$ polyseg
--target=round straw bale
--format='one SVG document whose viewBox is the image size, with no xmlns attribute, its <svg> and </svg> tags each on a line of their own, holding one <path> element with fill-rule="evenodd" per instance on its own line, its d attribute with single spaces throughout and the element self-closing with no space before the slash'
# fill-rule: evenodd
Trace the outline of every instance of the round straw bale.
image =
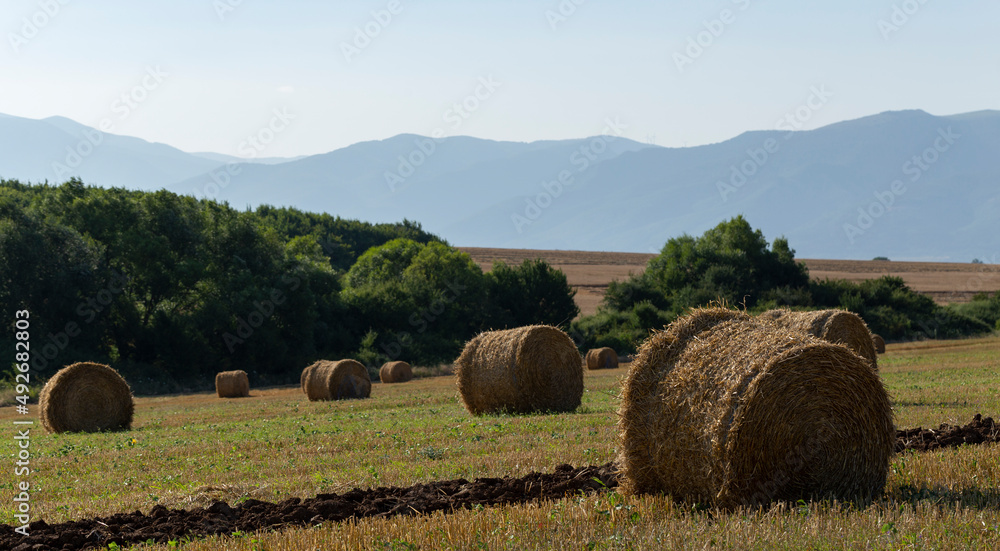
<svg viewBox="0 0 1000 551">
<path fill-rule="evenodd" d="M 382 383 L 400 383 L 410 381 L 413 377 L 412 369 L 409 363 L 401 361 L 394 361 L 383 364 L 379 371 L 379 378 Z"/>
<path fill-rule="evenodd" d="M 880 335 L 876 334 L 872 334 L 872 339 L 875 350 L 877 354 L 884 354 L 886 351 L 886 345 L 884 339 Z"/>
<path fill-rule="evenodd" d="M 456 364 L 457 383 L 463 404 L 474 415 L 493 413 L 565 412 L 574 410 L 580 405 L 583 392 L 583 368 L 579 352 L 568 335 L 554 326 L 535 325 L 506 330 L 483 332 L 467 342 Z"/>
<path fill-rule="evenodd" d="M 587 352 L 586 359 L 587 368 L 590 370 L 603 369 L 614 369 L 618 368 L 618 357 L 614 350 L 609 347 L 603 347 L 601 348 L 591 349 Z"/>
<path fill-rule="evenodd" d="M 761 319 L 770 320 L 791 330 L 802 331 L 832 343 L 843 344 L 870 362 L 872 368 L 877 369 L 877 356 L 871 333 L 862 318 L 856 314 L 848 311 L 835 309 L 801 312 L 796 312 L 786 309 L 773 309 L 760 314 Z"/>
<path fill-rule="evenodd" d="M 306 368 L 303 373 L 303 378 L 306 388 L 306 393 L 310 401 L 325 400 L 334 400 L 369 397 L 371 390 L 371 380 L 367 370 L 363 364 L 354 360 L 348 360 L 331 361 L 321 360 Z"/>
<path fill-rule="evenodd" d="M 118 372 L 106 365 L 81 361 L 61 369 L 47 382 L 40 394 L 40 417 L 44 428 L 53 433 L 70 432 L 89 432 L 127 430 L 131 428 L 134 410 L 134 405 L 130 387 Z"/>
<path fill-rule="evenodd" d="M 730 508 L 774 501 L 826 497 L 864 501 L 882 493 L 896 440 L 889 397 L 876 372 L 860 357 L 847 348 L 728 309 L 699 309 L 652 334 L 642 345 L 624 383 L 618 425 L 622 492 L 632 494 L 665 492 L 678 499 Z"/>
<path fill-rule="evenodd" d="M 310 365 L 303 369 L 300 376 L 300 387 L 303 393 L 308 395 L 307 382 L 311 376 L 312 371 L 313 371 L 319 362 L 317 362 Z"/>
<path fill-rule="evenodd" d="M 215 384 L 218 397 L 223 398 L 231 398 L 248 397 L 250 388 L 248 376 L 246 372 L 242 370 L 218 372 L 215 378 Z"/>
</svg>

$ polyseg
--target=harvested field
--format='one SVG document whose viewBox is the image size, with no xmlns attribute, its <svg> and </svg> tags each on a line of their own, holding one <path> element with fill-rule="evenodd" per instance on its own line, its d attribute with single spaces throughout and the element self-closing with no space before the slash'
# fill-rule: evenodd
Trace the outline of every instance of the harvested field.
<svg viewBox="0 0 1000 551">
<path fill-rule="evenodd" d="M 598 466 L 573 467 L 562 463 L 551 473 L 533 472 L 521 477 L 479 478 L 472 481 L 457 479 L 417 484 L 407 487 L 382 487 L 366 490 L 354 488 L 341 494 L 327 493 L 306 499 L 292 498 L 276 503 L 250 499 L 237 504 L 215 501 L 208 506 L 186 509 L 169 509 L 161 505 L 154 506 L 148 513 L 138 512 L 91 518 L 50 525 L 42 521 L 32 524 L 30 538 L 24 538 L 7 525 L 0 525 L 0 549 L 11 549 L 27 544 L 32 551 L 51 549 L 100 549 L 116 542 L 119 546 L 151 541 L 162 543 L 187 537 L 198 537 L 294 527 L 364 518 L 421 515 L 438 511 L 451 512 L 462 509 L 524 503 L 542 500 L 556 500 L 582 494 L 612 491 L 618 487 L 617 471 L 613 462 Z M 942 424 L 938 430 L 920 429 L 898 430 L 896 450 L 927 451 L 964 445 L 995 443 L 1000 441 L 1000 432 L 992 419 L 977 414 L 970 424 L 959 427 Z"/>
<path fill-rule="evenodd" d="M 212 393 L 135 398 L 135 420 L 129 432 L 32 434 L 32 541 L 14 533 L 10 507 L 0 529 L 0 549 L 48 549 L 72 536 L 65 523 L 78 521 L 87 546 L 116 530 L 133 541 L 168 538 L 140 548 L 156 551 L 347 549 L 548 549 L 701 548 L 714 539 L 718 548 L 826 548 L 833 540 L 842 548 L 905 548 L 904 539 L 919 534 L 928 549 L 998 548 L 1000 531 L 982 529 L 1000 525 L 1000 447 L 988 416 L 1000 411 L 1000 337 L 955 341 L 892 343 L 880 361 L 880 375 L 892 395 L 897 427 L 914 427 L 895 432 L 894 453 L 884 494 L 872 506 L 857 510 L 823 502 L 778 505 L 732 514 L 676 502 L 665 496 L 627 496 L 613 490 L 616 481 L 597 467 L 553 470 L 556 465 L 605 466 L 614 459 L 615 424 L 623 369 L 585 371 L 582 407 L 570 414 L 471 417 L 461 404 L 452 376 L 422 377 L 403 385 L 374 385 L 370 400 L 306 401 L 298 385 L 256 389 L 251 397 L 223 402 Z M 350 495 L 357 516 L 320 523 L 311 510 L 325 502 L 331 509 L 319 512 L 323 519 Z M 0 408 L 0 423 L 24 419 L 14 408 Z M 402 502 L 412 503 L 419 515 L 403 507 L 392 513 Z M 550 484 L 571 494 L 549 493 Z M 440 508 L 438 497 L 456 506 Z"/>
<path fill-rule="evenodd" d="M 939 303 L 968 302 L 978 291 L 994 292 L 1000 290 L 1000 266 L 988 264 L 803 259 L 812 278 L 844 279 L 858 281 L 889 275 L 901 276 L 910 287 L 919 292 L 927 294 Z M 593 314 L 602 300 L 609 283 L 614 280 L 623 280 L 631 273 L 640 273 L 655 254 L 578 251 L 498 249 L 463 247 L 462 251 L 468 253 L 485 272 L 490 269 L 494 259 L 518 265 L 525 259 L 541 258 L 566 273 L 568 282 L 577 292 L 575 299 L 583 315 Z"/>
</svg>

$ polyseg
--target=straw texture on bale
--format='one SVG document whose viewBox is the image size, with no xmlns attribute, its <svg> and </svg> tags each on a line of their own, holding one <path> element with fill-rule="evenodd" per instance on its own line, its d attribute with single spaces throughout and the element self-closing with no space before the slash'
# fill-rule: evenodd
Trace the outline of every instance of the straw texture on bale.
<svg viewBox="0 0 1000 551">
<path fill-rule="evenodd" d="M 579 352 L 568 335 L 554 326 L 535 325 L 506 330 L 483 332 L 467 342 L 456 364 L 457 383 L 463 404 L 474 415 L 497 413 L 565 412 L 574 410 L 580 405 L 583 392 L 583 368 Z"/>
<path fill-rule="evenodd" d="M 643 343 L 625 381 L 619 413 L 619 465 L 622 492 L 632 494 L 665 492 L 678 499 L 726 508 L 819 497 L 864 501 L 882 494 L 896 438 L 889 397 L 878 376 L 861 357 L 843 347 L 724 308 L 699 309 L 654 333 Z"/>
<path fill-rule="evenodd" d="M 250 388 L 248 376 L 246 372 L 242 370 L 218 372 L 215 378 L 215 384 L 218 397 L 223 398 L 231 398 L 248 397 Z"/>
<path fill-rule="evenodd" d="M 586 365 L 589 370 L 606 369 L 614 369 L 618 368 L 619 362 L 618 357 L 614 350 L 609 347 L 602 347 L 588 350 L 586 357 Z"/>
<path fill-rule="evenodd" d="M 371 380 L 367 370 L 363 364 L 354 360 L 348 359 L 336 361 L 319 360 L 304 370 L 301 379 L 305 387 L 305 391 L 310 401 L 351 399 L 369 397 L 371 392 Z"/>
<path fill-rule="evenodd" d="M 884 354 L 886 351 L 886 345 L 884 339 L 880 335 L 876 334 L 872 334 L 872 339 L 875 350 L 877 354 Z"/>
<path fill-rule="evenodd" d="M 848 311 L 835 309 L 801 312 L 796 312 L 786 309 L 773 309 L 760 314 L 761 319 L 770 320 L 788 329 L 804 332 L 835 344 L 843 344 L 870 362 L 873 368 L 877 370 L 877 356 L 871 333 L 862 318 L 856 314 Z"/>
<path fill-rule="evenodd" d="M 412 369 L 409 363 L 401 361 L 394 361 L 383 364 L 379 371 L 379 378 L 382 383 L 400 383 L 410 381 L 413 377 Z"/>
<path fill-rule="evenodd" d="M 320 362 L 316 362 L 304 368 L 300 376 L 300 387 L 303 393 L 308 395 L 308 390 L 307 381 L 309 381 L 312 372 L 319 363 Z"/>
<path fill-rule="evenodd" d="M 46 383 L 40 395 L 40 417 L 44 428 L 53 433 L 70 432 L 89 432 L 127 430 L 131 428 L 134 410 L 134 405 L 130 387 L 118 372 L 106 365 L 86 362 L 79 362 L 61 369 Z"/>
</svg>

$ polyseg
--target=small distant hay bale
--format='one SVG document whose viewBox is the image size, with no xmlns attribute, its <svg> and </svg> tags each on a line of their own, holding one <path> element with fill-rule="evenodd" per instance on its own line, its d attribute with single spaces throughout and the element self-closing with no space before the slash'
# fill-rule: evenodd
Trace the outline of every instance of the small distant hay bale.
<svg viewBox="0 0 1000 551">
<path fill-rule="evenodd" d="M 602 347 L 588 350 L 586 357 L 586 363 L 588 370 L 607 369 L 616 369 L 619 365 L 619 359 L 614 350 L 609 347 Z"/>
<path fill-rule="evenodd" d="M 484 332 L 467 342 L 456 364 L 457 383 L 463 404 L 474 415 L 500 413 L 566 412 L 575 410 L 581 403 L 583 391 L 583 368 L 578 350 L 568 335 L 556 327 L 541 325 L 533 325 L 508 330 Z"/>
<path fill-rule="evenodd" d="M 880 335 L 876 334 L 872 334 L 872 339 L 875 350 L 877 354 L 884 354 L 886 351 L 886 345 L 884 339 Z"/>
<path fill-rule="evenodd" d="M 368 398 L 371 392 L 371 380 L 367 370 L 363 364 L 351 359 L 335 361 L 320 360 L 303 370 L 302 379 L 309 401 L 353 399 Z"/>
<path fill-rule="evenodd" d="M 891 403 L 881 380 L 862 358 L 843 346 L 832 344 L 800 331 L 792 331 L 736 311 L 714 308 L 697 310 L 651 335 L 642 345 L 626 377 L 619 414 L 619 466 L 622 493 L 668 493 L 676 499 L 730 508 L 763 504 L 773 501 L 824 498 L 866 501 L 883 493 L 895 441 Z"/>
<path fill-rule="evenodd" d="M 760 318 L 773 321 L 786 328 L 796 331 L 802 331 L 832 343 L 843 344 L 870 362 L 873 368 L 877 370 L 877 356 L 871 333 L 862 318 L 855 313 L 844 310 L 834 309 L 800 312 L 796 312 L 786 309 L 773 309 L 760 314 Z"/>
<path fill-rule="evenodd" d="M 410 381 L 413 377 L 412 368 L 407 362 L 399 361 L 393 361 L 384 363 L 379 371 L 379 378 L 382 383 L 400 383 Z"/>
<path fill-rule="evenodd" d="M 40 395 L 40 418 L 45 429 L 52 433 L 73 432 L 91 432 L 129 430 L 133 421 L 134 407 L 133 397 L 129 385 L 118 372 L 106 365 L 87 362 L 79 362 L 61 369 L 46 383 Z"/>
<path fill-rule="evenodd" d="M 218 397 L 223 398 L 231 398 L 248 397 L 250 388 L 248 374 L 242 370 L 218 372 L 215 378 L 215 384 Z"/>
</svg>

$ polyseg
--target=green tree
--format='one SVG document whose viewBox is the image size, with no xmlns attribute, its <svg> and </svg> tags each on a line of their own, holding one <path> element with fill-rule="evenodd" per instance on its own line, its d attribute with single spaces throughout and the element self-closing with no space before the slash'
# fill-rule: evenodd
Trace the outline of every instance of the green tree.
<svg viewBox="0 0 1000 551">
<path fill-rule="evenodd" d="M 89 309 L 86 301 L 97 295 L 101 280 L 98 270 L 98 253 L 79 233 L 65 226 L 44 220 L 7 197 L 0 197 L 0 315 L 5 320 L 14 320 L 15 311 L 27 310 L 33 339 L 33 371 L 36 376 L 46 377 L 65 364 L 84 357 L 105 358 L 100 351 L 100 331 L 87 323 L 89 319 L 81 314 Z M 0 348 L 5 358 L 13 358 L 13 343 L 8 332 L 0 341 Z M 11 364 L 3 363 L 4 371 Z"/>
<path fill-rule="evenodd" d="M 552 267 L 542 259 L 526 259 L 521 265 L 512 267 L 500 262 L 495 263 L 487 276 L 487 291 L 489 307 L 488 325 L 495 328 L 510 328 L 535 324 L 566 326 L 580 313 L 574 299 L 576 292 L 568 283 L 565 273 Z"/>
<path fill-rule="evenodd" d="M 611 286 L 605 300 L 607 305 L 618 310 L 626 310 L 636 303 L 647 301 L 659 309 L 679 314 L 686 308 L 703 304 L 711 300 L 722 299 L 752 307 L 772 290 L 780 288 L 800 288 L 808 285 L 808 275 L 804 264 L 794 261 L 794 253 L 785 238 L 778 238 L 769 246 L 760 230 L 753 230 L 741 215 L 710 229 L 698 238 L 686 236 L 670 239 L 657 257 L 650 260 L 644 273 Z"/>
</svg>

